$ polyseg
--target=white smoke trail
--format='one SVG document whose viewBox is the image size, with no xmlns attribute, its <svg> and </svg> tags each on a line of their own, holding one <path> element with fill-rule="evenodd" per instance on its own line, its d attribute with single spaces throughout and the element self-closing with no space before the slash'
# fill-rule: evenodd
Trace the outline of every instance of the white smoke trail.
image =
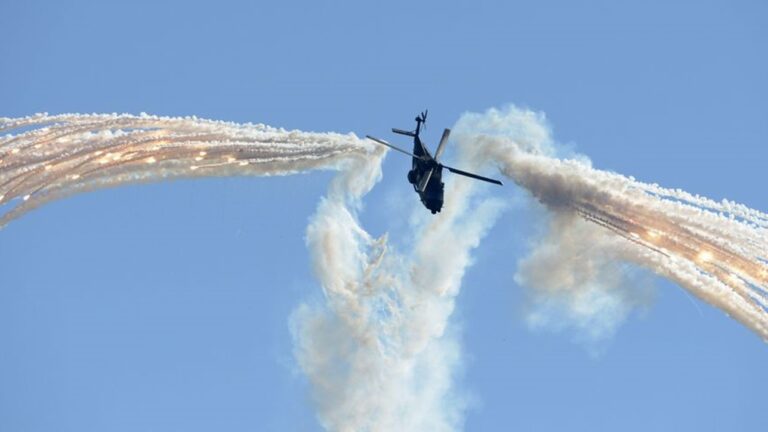
<svg viewBox="0 0 768 432">
<path fill-rule="evenodd" d="M 0 205 L 18 199 L 22 202 L 0 217 L 0 227 L 30 210 L 49 201 L 80 192 L 130 183 L 148 182 L 187 177 L 245 175 L 279 175 L 320 168 L 333 168 L 348 158 L 381 150 L 351 134 L 313 133 L 278 129 L 259 124 L 240 124 L 199 119 L 194 117 L 175 118 L 140 115 L 91 115 L 69 114 L 52 116 L 41 114 L 18 119 L 0 118 L 0 132 L 7 132 L 0 139 Z M 18 135 L 7 134 L 14 130 L 22 130 Z"/>
<path fill-rule="evenodd" d="M 460 130 L 469 131 L 461 141 L 473 160 L 493 161 L 509 177 L 532 194 L 553 214 L 547 233 L 518 266 L 517 281 L 531 288 L 533 300 L 540 307 L 528 316 L 532 324 L 546 324 L 553 308 L 564 312 L 576 326 L 589 331 L 595 339 L 610 334 L 635 305 L 648 303 L 648 291 L 643 289 L 629 290 L 623 266 L 627 263 L 639 265 L 675 282 L 700 298 L 721 309 L 764 339 L 768 338 L 768 215 L 728 201 L 719 203 L 678 190 L 665 189 L 613 173 L 594 169 L 584 156 L 559 160 L 555 155 L 547 126 L 542 115 L 512 107 L 505 110 L 490 110 L 484 114 L 467 114 L 459 122 Z"/>
<path fill-rule="evenodd" d="M 455 334 L 447 328 L 464 272 L 470 263 L 469 253 L 492 224 L 501 206 L 497 200 L 482 199 L 471 213 L 466 207 L 472 199 L 474 183 L 463 179 L 448 186 L 447 196 L 451 197 L 440 215 L 415 226 L 416 246 L 408 253 L 399 253 L 389 246 L 386 236 L 375 240 L 360 227 L 354 212 L 362 193 L 374 183 L 370 171 L 378 173 L 379 163 L 359 160 L 360 165 L 339 174 L 326 198 L 322 200 L 307 232 L 307 242 L 312 255 L 315 271 L 323 287 L 326 301 L 324 305 L 302 305 L 292 318 L 297 360 L 310 381 L 320 420 L 325 428 L 336 431 L 449 431 L 461 429 L 466 402 L 455 388 L 455 376 L 460 365 L 459 345 Z M 352 194 L 347 193 L 351 184 L 367 185 Z"/>
</svg>

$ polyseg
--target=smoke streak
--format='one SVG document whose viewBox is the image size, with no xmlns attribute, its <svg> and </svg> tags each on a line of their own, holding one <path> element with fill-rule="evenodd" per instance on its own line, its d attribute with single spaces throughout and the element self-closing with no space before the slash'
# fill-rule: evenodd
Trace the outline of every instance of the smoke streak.
<svg viewBox="0 0 768 432">
<path fill-rule="evenodd" d="M 0 218 L 0 227 L 30 210 L 47 202 L 80 192 L 132 183 L 207 176 L 256 175 L 280 175 L 320 168 L 334 168 L 342 161 L 354 157 L 363 157 L 379 149 L 351 134 L 311 133 L 278 129 L 259 124 L 239 124 L 199 119 L 193 117 L 175 118 L 140 115 L 89 115 L 69 114 L 53 116 L 41 114 L 19 119 L 0 118 L 0 133 L 23 129 L 19 135 L 7 134 L 0 138 L 0 205 L 18 198 L 21 202 Z"/>
<path fill-rule="evenodd" d="M 568 314 L 588 327 L 595 318 L 604 319 L 605 333 L 622 320 L 634 302 L 643 302 L 626 294 L 619 266 L 626 262 L 644 267 L 675 282 L 703 300 L 721 309 L 764 339 L 768 336 L 768 215 L 729 201 L 719 203 L 678 190 L 667 189 L 613 173 L 592 168 L 588 159 L 582 156 L 565 159 L 556 158 L 543 115 L 512 108 L 503 111 L 491 110 L 484 114 L 466 114 L 456 127 L 467 132 L 460 142 L 473 159 L 496 163 L 502 172 L 528 191 L 554 215 L 546 236 L 519 265 L 517 277 L 519 282 L 532 288 L 540 303 L 564 302 Z M 540 321 L 540 316 L 533 314 L 532 321 Z"/>
<path fill-rule="evenodd" d="M 469 254 L 495 220 L 501 206 L 497 200 L 479 199 L 473 213 L 466 210 L 473 199 L 474 182 L 466 181 L 449 184 L 447 194 L 452 197 L 439 217 L 429 217 L 414 227 L 415 245 L 411 251 L 401 252 L 390 246 L 386 237 L 375 239 L 361 228 L 354 212 L 362 195 L 376 180 L 369 176 L 363 181 L 359 177 L 380 168 L 377 161 L 366 169 L 362 165 L 340 173 L 312 219 L 306 236 L 317 276 L 325 293 L 324 305 L 303 304 L 294 314 L 292 324 L 298 362 L 311 383 L 320 421 L 328 430 L 341 431 L 453 431 L 461 428 L 466 402 L 455 390 L 455 374 L 460 365 L 459 344 L 455 333 L 447 327 L 464 272 L 470 263 Z M 347 194 L 349 184 L 366 184 L 354 194 Z"/>
</svg>

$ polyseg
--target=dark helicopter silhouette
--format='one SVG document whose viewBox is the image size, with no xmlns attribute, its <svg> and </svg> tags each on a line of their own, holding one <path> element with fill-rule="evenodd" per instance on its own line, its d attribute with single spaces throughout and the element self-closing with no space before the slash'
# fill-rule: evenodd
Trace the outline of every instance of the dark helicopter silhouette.
<svg viewBox="0 0 768 432">
<path fill-rule="evenodd" d="M 417 125 L 415 131 L 407 131 L 395 128 L 391 129 L 395 133 L 413 137 L 414 146 L 413 153 L 408 152 L 380 139 L 367 135 L 367 138 L 412 157 L 412 167 L 407 176 L 408 180 L 413 186 L 424 206 L 434 214 L 441 211 L 444 199 L 444 184 L 442 180 L 442 169 L 445 168 L 454 173 L 476 179 L 500 185 L 502 182 L 441 164 L 438 160 L 444 150 L 450 134 L 450 129 L 445 129 L 433 158 L 427 148 L 422 142 L 419 136 L 422 125 L 426 124 L 427 110 L 415 118 Z"/>
</svg>

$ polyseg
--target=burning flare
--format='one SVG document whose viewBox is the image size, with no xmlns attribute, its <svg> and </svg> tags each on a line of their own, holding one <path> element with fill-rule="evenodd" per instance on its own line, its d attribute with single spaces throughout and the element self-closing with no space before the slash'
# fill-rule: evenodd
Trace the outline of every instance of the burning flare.
<svg viewBox="0 0 768 432">
<path fill-rule="evenodd" d="M 240 124 L 199 119 L 194 117 L 174 118 L 145 115 L 91 115 L 69 114 L 52 116 L 40 114 L 20 119 L 0 118 L 0 133 L 6 133 L 0 140 L 0 205 L 19 197 L 24 200 L 0 218 L 0 227 L 28 211 L 49 201 L 80 192 L 130 183 L 147 182 L 188 177 L 246 175 L 283 175 L 312 169 L 337 167 L 351 159 L 368 156 L 379 150 L 352 134 L 314 133 L 278 129 L 260 124 Z M 18 135 L 7 134 L 15 130 L 22 130 Z"/>
</svg>

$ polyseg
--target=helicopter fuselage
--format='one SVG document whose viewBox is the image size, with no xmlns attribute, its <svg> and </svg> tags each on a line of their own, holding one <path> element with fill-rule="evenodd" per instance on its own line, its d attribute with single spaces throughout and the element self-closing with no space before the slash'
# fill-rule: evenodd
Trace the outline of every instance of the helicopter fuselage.
<svg viewBox="0 0 768 432">
<path fill-rule="evenodd" d="M 413 154 L 419 158 L 412 158 L 412 168 L 408 173 L 407 178 L 419 196 L 422 204 L 434 214 L 440 212 L 443 204 L 444 190 L 444 184 L 442 181 L 442 165 L 435 161 L 425 148 L 417 134 L 414 138 Z M 432 169 L 432 174 L 424 190 L 419 191 L 419 185 L 424 177 Z"/>
</svg>

